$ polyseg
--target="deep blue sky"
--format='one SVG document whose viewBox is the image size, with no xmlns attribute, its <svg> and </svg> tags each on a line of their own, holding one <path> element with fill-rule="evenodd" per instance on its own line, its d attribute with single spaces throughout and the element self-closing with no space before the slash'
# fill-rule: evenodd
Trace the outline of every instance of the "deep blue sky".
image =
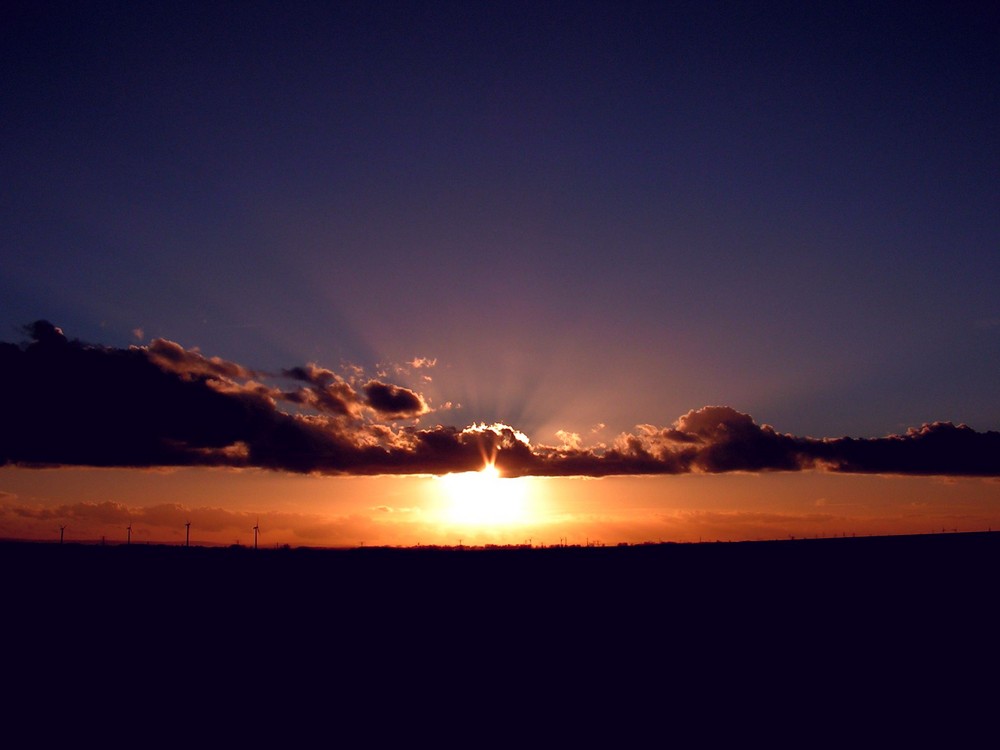
<svg viewBox="0 0 1000 750">
<path fill-rule="evenodd" d="M 638 423 L 668 424 L 691 408 L 724 403 L 798 436 L 881 435 L 935 420 L 965 422 L 979 430 L 1000 429 L 1000 11 L 986 3 L 370 3 L 178 3 L 26 3 L 3 14 L 0 90 L 0 341 L 19 341 L 21 324 L 48 318 L 70 336 L 117 347 L 160 336 L 254 368 L 275 370 L 312 361 L 328 367 L 437 358 L 433 384 L 410 378 L 437 406 L 450 399 L 463 408 L 429 416 L 446 423 L 504 419 L 544 443 L 560 428 L 584 434 L 596 422 L 606 423 L 605 439 Z"/>
</svg>

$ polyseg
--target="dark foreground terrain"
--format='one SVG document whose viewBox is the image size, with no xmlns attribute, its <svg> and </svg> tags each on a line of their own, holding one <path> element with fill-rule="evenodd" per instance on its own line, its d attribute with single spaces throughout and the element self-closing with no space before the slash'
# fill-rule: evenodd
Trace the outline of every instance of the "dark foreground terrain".
<svg viewBox="0 0 1000 750">
<path fill-rule="evenodd" d="M 902 610 L 934 612 L 992 599 L 1000 553 L 1000 532 L 982 532 L 732 543 L 677 544 L 671 543 L 612 547 L 498 548 L 360 548 L 356 549 L 215 547 L 152 545 L 113 545 L 0 542 L 0 558 L 9 598 L 43 611 L 95 617 L 146 609 L 168 620 L 211 622 L 212 618 L 268 621 L 278 628 L 296 613 L 322 615 L 344 623 L 375 616 L 418 617 L 468 616 L 492 612 L 492 618 L 541 621 L 600 619 L 608 623 L 635 620 L 637 613 L 669 615 L 676 622 L 696 615 L 826 610 L 848 616 L 891 616 Z"/>
<path fill-rule="evenodd" d="M 351 550 L 230 548 L 0 543 L 8 685 L 64 696 L 111 689 L 102 699 L 131 706 L 164 692 L 192 710 L 239 695 L 244 702 L 264 691 L 269 702 L 293 695 L 304 705 L 324 704 L 335 691 L 340 708 L 355 702 L 488 711 L 503 699 L 511 711 L 556 711 L 572 704 L 576 722 L 622 700 L 647 719 L 686 706 L 761 704 L 776 712 L 818 712 L 830 722 L 906 709 L 910 722 L 958 697 L 974 723 L 979 701 L 992 701 L 998 647 L 997 573 L 1000 568 L 1000 533 L 953 533 L 940 535 L 619 547 L 473 550 L 364 548 Z"/>
</svg>

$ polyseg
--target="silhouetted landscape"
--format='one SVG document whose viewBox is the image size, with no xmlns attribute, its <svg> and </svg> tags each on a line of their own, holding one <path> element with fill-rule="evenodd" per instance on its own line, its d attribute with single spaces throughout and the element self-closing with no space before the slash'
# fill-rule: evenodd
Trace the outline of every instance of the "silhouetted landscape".
<svg viewBox="0 0 1000 750">
<path fill-rule="evenodd" d="M 468 548 L 450 547 L 270 548 L 17 542 L 0 543 L 0 560 L 7 574 L 8 594 L 28 611 L 72 613 L 98 622 L 106 613 L 155 612 L 164 620 L 191 621 L 211 629 L 221 621 L 267 624 L 278 631 L 312 627 L 320 619 L 348 630 L 382 626 L 387 620 L 427 623 L 469 617 L 494 630 L 505 620 L 551 626 L 601 621 L 617 631 L 643 632 L 663 617 L 674 627 L 722 615 L 743 628 L 781 617 L 806 618 L 822 616 L 814 625 L 828 631 L 852 621 L 914 623 L 937 619 L 945 608 L 951 621 L 973 614 L 990 599 L 1000 553 L 1000 532 L 946 533 L 941 534 L 688 544 L 668 543 L 605 547 L 522 547 Z"/>
<path fill-rule="evenodd" d="M 886 699 L 908 706 L 983 700 L 970 680 L 984 669 L 994 629 L 995 574 L 1000 556 L 1000 532 L 751 542 L 516 549 L 394 548 L 318 549 L 0 542 L 5 584 L 5 622 L 14 668 L 9 677 L 27 704 L 34 695 L 159 716 L 150 696 L 179 701 L 208 720 L 217 720 L 217 702 L 283 701 L 293 712 L 342 710 L 345 706 L 399 705 L 431 722 L 425 711 L 460 710 L 489 722 L 509 711 L 534 711 L 551 725 L 583 712 L 638 714 L 622 728 L 640 732 L 664 716 L 723 705 L 739 707 L 759 727 L 771 726 L 771 710 L 791 711 L 816 723 L 835 721 L 840 730 L 867 721 L 892 722 Z"/>
</svg>

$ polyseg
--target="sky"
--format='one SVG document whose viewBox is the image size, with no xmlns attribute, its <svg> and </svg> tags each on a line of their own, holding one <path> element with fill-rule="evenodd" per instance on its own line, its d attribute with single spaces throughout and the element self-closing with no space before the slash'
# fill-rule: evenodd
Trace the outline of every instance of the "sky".
<svg viewBox="0 0 1000 750">
<path fill-rule="evenodd" d="M 190 520 L 195 540 L 247 544 L 257 524 L 265 544 L 316 545 L 685 541 L 978 529 L 1000 524 L 1000 99 L 1000 11 L 982 3 L 619 3 L 582 2 L 248 3 L 14 3 L 1 26 L 0 254 L 0 537 L 98 539 L 177 542 Z M 502 478 L 475 472 L 493 462 Z"/>
</svg>

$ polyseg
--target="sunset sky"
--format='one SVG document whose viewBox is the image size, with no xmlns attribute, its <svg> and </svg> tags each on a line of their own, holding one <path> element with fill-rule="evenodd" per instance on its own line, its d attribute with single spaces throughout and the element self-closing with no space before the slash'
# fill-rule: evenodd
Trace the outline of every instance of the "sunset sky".
<svg viewBox="0 0 1000 750">
<path fill-rule="evenodd" d="M 0 538 L 85 540 L 142 541 L 183 542 L 187 521 L 197 543 L 248 544 L 258 523 L 261 544 L 321 545 L 687 541 L 969 530 L 1000 527 L 1000 9 L 984 3 L 250 2 L 233 3 L 14 3 L 0 25 L 0 177 Z"/>
</svg>

